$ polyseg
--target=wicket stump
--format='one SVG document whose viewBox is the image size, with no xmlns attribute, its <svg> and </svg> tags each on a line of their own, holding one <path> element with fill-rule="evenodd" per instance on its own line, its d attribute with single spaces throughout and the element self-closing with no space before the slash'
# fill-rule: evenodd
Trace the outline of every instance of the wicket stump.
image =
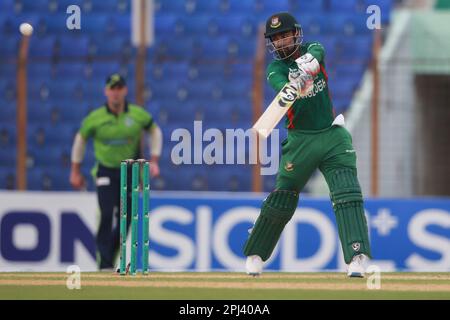
<svg viewBox="0 0 450 320">
<path fill-rule="evenodd" d="M 138 240 L 138 223 L 139 217 L 138 212 L 139 190 L 140 172 L 142 167 L 142 186 L 142 244 L 141 249 L 142 271 L 143 275 L 148 273 L 149 228 L 149 203 L 150 189 L 149 166 L 149 161 L 142 159 L 137 160 L 129 159 L 121 161 L 120 172 L 120 262 L 120 274 L 124 276 L 127 272 L 126 258 L 127 222 L 127 214 L 128 179 L 127 172 L 130 164 L 132 176 L 131 183 L 131 248 L 130 265 L 129 274 L 136 275 L 137 268 Z"/>
</svg>

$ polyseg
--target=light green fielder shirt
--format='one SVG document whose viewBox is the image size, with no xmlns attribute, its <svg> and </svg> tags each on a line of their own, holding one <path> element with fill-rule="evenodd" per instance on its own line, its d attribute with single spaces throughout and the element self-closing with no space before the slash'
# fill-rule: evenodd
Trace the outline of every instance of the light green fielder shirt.
<svg viewBox="0 0 450 320">
<path fill-rule="evenodd" d="M 130 103 L 126 103 L 125 111 L 117 115 L 111 112 L 106 104 L 91 112 L 84 118 L 79 132 L 84 140 L 93 138 L 95 156 L 97 163 L 109 168 L 120 168 L 120 162 L 125 159 L 135 159 L 139 157 L 140 151 L 140 143 L 142 130 L 149 130 L 156 125 L 151 114 L 141 107 Z"/>
</svg>

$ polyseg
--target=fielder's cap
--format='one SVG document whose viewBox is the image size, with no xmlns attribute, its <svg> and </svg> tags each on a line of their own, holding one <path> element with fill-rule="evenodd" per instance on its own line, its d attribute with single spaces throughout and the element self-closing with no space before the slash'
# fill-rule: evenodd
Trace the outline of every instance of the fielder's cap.
<svg viewBox="0 0 450 320">
<path fill-rule="evenodd" d="M 106 82 L 106 87 L 109 88 L 118 87 L 122 87 L 126 86 L 126 81 L 124 77 L 117 73 L 114 73 L 107 77 Z"/>
</svg>

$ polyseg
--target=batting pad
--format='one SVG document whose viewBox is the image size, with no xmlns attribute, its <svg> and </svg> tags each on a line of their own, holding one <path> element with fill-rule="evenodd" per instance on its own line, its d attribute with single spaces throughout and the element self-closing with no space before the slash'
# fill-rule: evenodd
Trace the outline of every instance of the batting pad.
<svg viewBox="0 0 450 320">
<path fill-rule="evenodd" d="M 269 258 L 273 251 L 287 222 L 290 220 L 296 209 L 299 197 L 297 192 L 293 191 L 279 190 L 271 193 L 264 202 L 262 206 L 261 212 L 247 241 L 244 247 L 244 253 L 246 256 L 255 255 L 259 255 L 264 262 Z"/>
<path fill-rule="evenodd" d="M 346 168 L 333 171 L 326 179 L 329 183 L 330 195 L 332 201 L 337 223 L 339 235 L 344 255 L 344 260 L 348 265 L 351 261 L 353 256 L 361 253 L 365 254 L 369 257 L 371 257 L 367 223 L 364 211 L 362 193 L 357 178 L 356 169 L 352 168 Z"/>
</svg>

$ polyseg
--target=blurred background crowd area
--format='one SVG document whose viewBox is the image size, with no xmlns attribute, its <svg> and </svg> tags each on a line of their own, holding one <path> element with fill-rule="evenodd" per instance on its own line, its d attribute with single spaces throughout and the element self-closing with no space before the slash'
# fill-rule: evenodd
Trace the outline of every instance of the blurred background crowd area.
<svg viewBox="0 0 450 320">
<path fill-rule="evenodd" d="M 144 106 L 152 114 L 163 131 L 165 141 L 161 161 L 161 176 L 152 183 L 152 189 L 171 190 L 251 191 L 252 177 L 248 165 L 223 166 L 193 165 L 183 167 L 182 178 L 170 159 L 171 148 L 170 135 L 175 128 L 192 128 L 193 120 L 203 120 L 203 128 L 250 128 L 252 124 L 252 100 L 254 77 L 254 63 L 257 48 L 258 28 L 275 12 L 290 11 L 303 27 L 304 41 L 320 41 L 326 49 L 326 65 L 335 113 L 346 113 L 371 61 L 374 32 L 367 28 L 367 7 L 374 3 L 380 7 L 383 32 L 388 30 L 392 12 L 395 8 L 431 6 L 446 8 L 449 1 L 341 0 L 296 1 L 292 0 L 174 0 L 170 1 L 154 0 L 154 43 L 146 52 Z M 106 76 L 117 71 L 127 78 L 129 90 L 128 101 L 135 102 L 136 50 L 131 41 L 131 3 L 127 0 L 94 1 L 58 0 L 0 0 L 0 189 L 16 189 L 16 68 L 18 49 L 21 38 L 18 25 L 27 21 L 35 27 L 30 42 L 27 70 L 28 85 L 27 160 L 27 190 L 69 190 L 70 154 L 73 138 L 83 118 L 91 111 L 104 103 L 103 87 Z M 67 7 L 74 4 L 81 8 L 81 30 L 70 30 L 66 27 Z M 87 177 L 94 163 L 94 154 L 89 143 L 82 169 Z M 274 176 L 264 176 L 262 189 L 269 192 L 274 186 Z M 274 98 L 274 91 L 264 84 L 264 107 Z M 272 58 L 268 53 L 265 58 L 267 64 Z M 87 189 L 95 188 L 91 181 Z"/>
</svg>

